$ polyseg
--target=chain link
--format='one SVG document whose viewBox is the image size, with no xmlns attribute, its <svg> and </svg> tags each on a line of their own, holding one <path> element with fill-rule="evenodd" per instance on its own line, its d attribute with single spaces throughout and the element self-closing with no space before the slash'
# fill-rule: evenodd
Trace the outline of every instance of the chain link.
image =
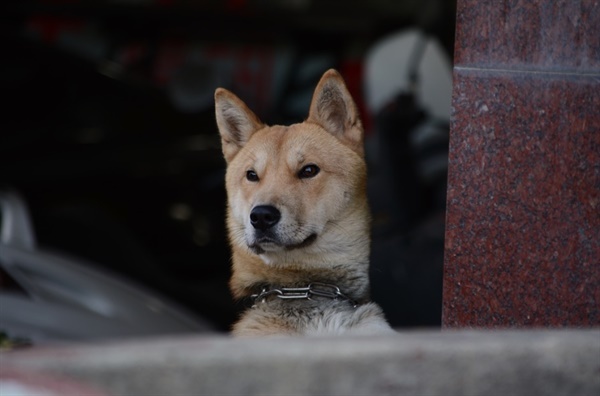
<svg viewBox="0 0 600 396">
<path fill-rule="evenodd" d="M 264 302 L 268 297 L 273 296 L 283 300 L 301 299 L 312 300 L 314 296 L 337 300 L 339 299 L 349 301 L 356 308 L 357 303 L 342 293 L 340 289 L 335 285 L 317 282 L 314 282 L 305 287 L 292 287 L 272 288 L 264 287 L 261 292 L 261 293 L 250 295 L 254 302 Z"/>
</svg>

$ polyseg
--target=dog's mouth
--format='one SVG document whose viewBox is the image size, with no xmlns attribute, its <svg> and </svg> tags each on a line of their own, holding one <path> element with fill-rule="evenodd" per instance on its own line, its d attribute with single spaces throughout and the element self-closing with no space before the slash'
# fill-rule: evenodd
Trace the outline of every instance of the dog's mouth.
<svg viewBox="0 0 600 396">
<path fill-rule="evenodd" d="M 317 234 L 313 233 L 301 242 L 297 244 L 293 244 L 284 246 L 285 250 L 291 250 L 303 248 L 308 246 L 312 244 L 317 238 Z"/>
<path fill-rule="evenodd" d="M 263 254 L 269 251 L 277 250 L 282 249 L 288 251 L 304 248 L 310 245 L 315 242 L 317 238 L 317 234 L 313 233 L 299 243 L 283 243 L 275 238 L 268 236 L 262 236 L 256 239 L 253 243 L 248 246 L 254 253 L 259 254 Z"/>
</svg>

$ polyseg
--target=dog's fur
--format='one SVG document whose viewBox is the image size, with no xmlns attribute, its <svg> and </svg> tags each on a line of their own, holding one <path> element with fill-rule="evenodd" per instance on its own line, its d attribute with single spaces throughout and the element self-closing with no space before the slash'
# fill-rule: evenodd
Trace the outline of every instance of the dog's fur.
<svg viewBox="0 0 600 396">
<path fill-rule="evenodd" d="M 363 129 L 356 106 L 339 73 L 332 69 L 325 73 L 316 87 L 306 121 L 288 126 L 267 126 L 234 94 L 220 87 L 215 92 L 216 119 L 221 137 L 223 154 L 227 163 L 226 184 L 228 199 L 228 213 L 227 224 L 232 252 L 233 268 L 230 286 L 235 298 L 241 299 L 260 292 L 263 287 L 302 287 L 314 282 L 333 284 L 358 304 L 355 308 L 350 301 L 316 297 L 309 300 L 283 300 L 273 296 L 257 302 L 233 325 L 233 334 L 238 336 L 269 335 L 291 335 L 392 332 L 379 306 L 369 300 L 369 279 L 370 219 L 366 193 L 366 167 L 363 148 Z"/>
</svg>

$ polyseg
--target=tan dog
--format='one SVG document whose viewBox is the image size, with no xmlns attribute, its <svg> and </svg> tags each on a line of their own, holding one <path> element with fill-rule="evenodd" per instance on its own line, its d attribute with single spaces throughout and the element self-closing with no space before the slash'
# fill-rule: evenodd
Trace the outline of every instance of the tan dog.
<svg viewBox="0 0 600 396">
<path fill-rule="evenodd" d="M 330 70 L 324 74 L 314 92 L 307 121 L 289 126 L 267 126 L 234 94 L 220 87 L 215 93 L 216 118 L 222 141 L 222 149 L 227 163 L 226 186 L 228 197 L 228 228 L 233 257 L 233 270 L 230 286 L 235 298 L 253 297 L 254 306 L 246 311 L 233 328 L 233 334 L 238 336 L 364 333 L 392 333 L 379 306 L 369 301 L 369 279 L 370 220 L 366 194 L 366 167 L 363 148 L 363 128 L 354 102 L 338 72 Z"/>
</svg>

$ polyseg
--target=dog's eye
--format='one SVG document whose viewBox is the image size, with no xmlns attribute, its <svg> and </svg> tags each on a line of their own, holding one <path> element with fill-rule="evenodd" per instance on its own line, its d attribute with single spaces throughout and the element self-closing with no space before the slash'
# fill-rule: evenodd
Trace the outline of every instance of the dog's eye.
<svg viewBox="0 0 600 396">
<path fill-rule="evenodd" d="M 298 173 L 298 177 L 301 178 L 311 178 L 315 176 L 319 173 L 320 169 L 317 165 L 311 164 L 304 166 Z"/>
<path fill-rule="evenodd" d="M 246 178 L 248 181 L 255 182 L 259 181 L 259 178 L 256 172 L 252 170 L 248 170 L 246 173 Z"/>
</svg>

